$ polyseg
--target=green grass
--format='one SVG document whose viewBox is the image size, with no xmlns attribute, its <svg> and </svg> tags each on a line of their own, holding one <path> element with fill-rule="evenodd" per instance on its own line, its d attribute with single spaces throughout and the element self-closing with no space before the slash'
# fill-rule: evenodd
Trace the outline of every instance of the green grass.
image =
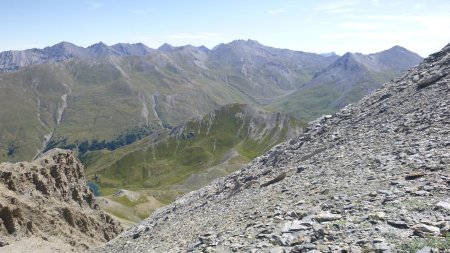
<svg viewBox="0 0 450 253">
<path fill-rule="evenodd" d="M 284 112 L 292 116 L 302 119 L 308 120 L 312 120 L 324 114 L 330 114 L 334 113 L 337 109 L 333 104 L 341 95 L 339 91 L 331 86 L 325 85 L 321 85 L 305 89 L 294 93 L 276 102 L 268 108 L 270 108 Z"/>
<path fill-rule="evenodd" d="M 192 63 L 193 56 L 189 51 L 181 50 L 168 54 L 159 53 L 143 57 L 102 57 L 91 60 L 72 59 L 62 63 L 31 66 L 17 72 L 0 74 L 0 161 L 30 160 L 41 146 L 43 142 L 43 136 L 55 128 L 53 139 L 67 139 L 67 146 L 87 140 L 109 141 L 128 129 L 147 123 L 141 115 L 144 103 L 149 111 L 147 122 L 157 130 L 159 126 L 152 109 L 154 105 L 152 99 L 154 94 L 158 116 L 166 125 L 175 126 L 227 104 L 242 103 L 257 105 L 271 103 L 275 98 L 284 95 L 310 79 L 312 75 L 330 62 L 319 57 L 310 60 L 305 57 L 308 66 L 300 68 L 296 57 L 293 62 L 286 60 L 285 56 L 274 54 L 267 54 L 269 61 L 275 63 L 268 67 L 257 62 L 247 74 L 243 74 L 240 67 L 233 64 L 242 57 L 239 49 L 206 61 L 206 68 L 201 68 Z M 70 86 L 72 92 L 67 99 L 67 107 L 60 125 L 56 125 L 57 109 L 61 102 L 61 96 L 69 91 L 63 84 Z M 8 155 L 8 148 L 12 145 L 17 145 L 16 153 Z M 286 68 L 292 69 L 288 77 L 280 73 Z M 38 111 L 45 126 L 41 126 L 37 116 Z M 40 110 L 36 109 L 38 99 L 42 100 Z"/>
<path fill-rule="evenodd" d="M 427 246 L 432 248 L 436 248 L 440 250 L 446 250 L 450 249 L 450 234 L 446 234 L 448 235 L 445 237 L 437 237 L 419 238 L 415 238 L 403 243 L 399 246 L 399 250 L 402 252 L 414 253 Z"/>
<path fill-rule="evenodd" d="M 174 185 L 181 183 L 193 174 L 200 173 L 218 164 L 224 157 L 226 153 L 234 149 L 238 152 L 239 156 L 232 158 L 229 162 L 230 167 L 236 168 L 235 164 L 241 164 L 249 161 L 256 156 L 261 154 L 274 145 L 288 138 L 288 129 L 280 128 L 281 124 L 290 128 L 298 129 L 304 125 L 300 121 L 274 113 L 255 111 L 244 105 L 235 104 L 226 106 L 198 120 L 193 120 L 183 125 L 177 133 L 170 135 L 164 132 L 157 137 L 158 133 L 133 144 L 114 151 L 101 151 L 89 152 L 83 158 L 89 178 L 96 174 L 101 176 L 100 190 L 102 195 L 108 194 L 115 189 L 125 188 L 130 189 L 141 189 L 168 190 Z M 266 130 L 266 120 L 277 118 L 276 123 L 272 129 Z M 239 114 L 244 117 L 235 116 Z M 149 140 L 156 137 L 154 141 Z"/>
</svg>

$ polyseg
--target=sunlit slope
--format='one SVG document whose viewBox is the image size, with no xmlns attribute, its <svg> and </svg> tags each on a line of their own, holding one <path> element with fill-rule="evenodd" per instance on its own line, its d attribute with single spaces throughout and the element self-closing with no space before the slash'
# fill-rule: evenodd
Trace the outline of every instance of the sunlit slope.
<svg viewBox="0 0 450 253">
<path fill-rule="evenodd" d="M 156 133 L 135 143 L 113 151 L 103 151 L 89 152 L 82 158 L 85 164 L 90 179 L 97 175 L 101 194 L 108 194 L 117 189 L 124 188 L 137 190 L 142 188 L 153 189 L 169 189 L 183 191 L 199 187 L 217 177 L 225 175 L 237 169 L 243 164 L 277 144 L 299 134 L 304 123 L 280 113 L 268 112 L 257 109 L 247 105 L 234 104 L 225 106 L 198 119 L 192 120 L 174 129 L 170 132 L 164 131 Z M 191 183 L 185 183 L 186 179 Z"/>
</svg>

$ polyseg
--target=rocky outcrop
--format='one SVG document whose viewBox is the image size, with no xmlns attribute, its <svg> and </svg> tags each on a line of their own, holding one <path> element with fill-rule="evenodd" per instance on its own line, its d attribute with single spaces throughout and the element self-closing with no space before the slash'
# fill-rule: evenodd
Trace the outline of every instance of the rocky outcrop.
<svg viewBox="0 0 450 253">
<path fill-rule="evenodd" d="M 35 246 L 37 251 L 49 252 L 54 250 L 61 251 L 68 250 L 77 252 L 82 251 L 110 240 L 122 231 L 122 226 L 108 215 L 99 210 L 92 193 L 86 185 L 83 166 L 70 151 L 55 149 L 44 154 L 39 158 L 30 163 L 18 163 L 14 164 L 6 163 L 0 164 L 0 247 L 0 251 L 9 252 L 31 249 Z M 33 237 L 34 246 L 22 242 L 28 240 Z"/>
<path fill-rule="evenodd" d="M 349 105 L 334 115 L 326 115 L 311 123 L 306 132 L 291 140 L 277 146 L 242 169 L 199 190 L 188 194 L 155 213 L 146 220 L 94 252 L 417 252 L 448 252 L 450 224 L 449 204 L 450 174 L 450 44 L 441 51 L 432 55 L 418 66 L 405 73 L 353 106 Z M 285 177 L 271 184 L 266 183 L 284 173 Z"/>
</svg>

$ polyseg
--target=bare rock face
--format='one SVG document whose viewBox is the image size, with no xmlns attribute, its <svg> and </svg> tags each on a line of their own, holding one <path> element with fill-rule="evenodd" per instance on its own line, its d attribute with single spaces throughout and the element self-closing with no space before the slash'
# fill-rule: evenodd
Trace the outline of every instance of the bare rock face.
<svg viewBox="0 0 450 253">
<path fill-rule="evenodd" d="M 155 212 L 138 226 L 131 228 L 101 248 L 92 250 L 97 253 L 127 252 L 367 252 L 449 252 L 448 246 L 450 229 L 450 96 L 450 43 L 443 50 L 430 56 L 422 63 L 390 82 L 385 84 L 383 88 L 364 98 L 358 104 L 348 106 L 333 115 L 326 115 L 310 123 L 309 127 L 299 136 L 274 148 L 237 172 L 213 182 L 197 191 L 189 193 L 167 206 Z"/>
<path fill-rule="evenodd" d="M 20 252 L 21 247 L 33 247 L 28 243 L 20 243 L 31 238 L 34 243 L 40 247 L 43 252 L 51 250 L 66 251 L 82 251 L 110 240 L 123 230 L 120 224 L 108 215 L 99 210 L 92 193 L 86 185 L 83 166 L 70 151 L 55 149 L 44 154 L 39 158 L 30 163 L 23 162 L 14 164 L 6 163 L 0 164 L 0 251 L 13 252 Z"/>
</svg>

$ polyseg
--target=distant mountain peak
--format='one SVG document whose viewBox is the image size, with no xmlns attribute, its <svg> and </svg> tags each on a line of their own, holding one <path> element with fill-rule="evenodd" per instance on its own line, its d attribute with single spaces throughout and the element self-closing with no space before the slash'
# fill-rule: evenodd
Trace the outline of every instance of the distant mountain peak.
<svg viewBox="0 0 450 253">
<path fill-rule="evenodd" d="M 237 39 L 239 40 L 235 40 L 229 43 L 229 45 L 238 45 L 253 46 L 257 45 L 259 46 L 261 45 L 258 41 L 249 39 L 246 40 L 242 39 Z"/>
<path fill-rule="evenodd" d="M 206 46 L 202 45 L 198 47 L 199 50 L 205 52 L 209 52 L 210 51 Z"/>
<path fill-rule="evenodd" d="M 163 52 L 170 52 L 175 50 L 177 48 L 173 46 L 168 43 L 164 43 L 164 44 L 160 46 L 157 50 Z"/>
<path fill-rule="evenodd" d="M 55 44 L 55 45 L 44 48 L 44 50 L 55 50 L 53 49 L 59 50 L 70 51 L 82 48 L 80 47 L 79 47 L 69 42 L 63 41 L 62 42 Z"/>
<path fill-rule="evenodd" d="M 124 56 L 131 55 L 138 55 L 138 56 L 142 55 L 146 55 L 155 50 L 148 47 L 142 43 L 118 43 L 116 44 L 111 46 L 111 48 L 115 50 L 117 54 Z"/>
<path fill-rule="evenodd" d="M 50 47 L 56 47 L 54 46 L 63 47 L 77 47 L 77 46 L 69 42 L 63 41 L 61 42 L 56 44 Z"/>
<path fill-rule="evenodd" d="M 407 49 L 401 46 L 397 45 L 396 45 L 391 48 L 387 50 L 407 50 Z"/>
<path fill-rule="evenodd" d="M 107 48 L 110 47 L 101 41 L 99 42 L 94 44 L 88 47 L 89 48 Z"/>
<path fill-rule="evenodd" d="M 355 57 L 358 55 L 348 52 L 343 55 L 343 56 L 339 58 L 326 69 L 340 68 L 338 69 L 340 69 L 352 71 L 356 71 L 356 70 L 361 68 L 359 61 L 356 59 L 359 57 Z"/>
</svg>

